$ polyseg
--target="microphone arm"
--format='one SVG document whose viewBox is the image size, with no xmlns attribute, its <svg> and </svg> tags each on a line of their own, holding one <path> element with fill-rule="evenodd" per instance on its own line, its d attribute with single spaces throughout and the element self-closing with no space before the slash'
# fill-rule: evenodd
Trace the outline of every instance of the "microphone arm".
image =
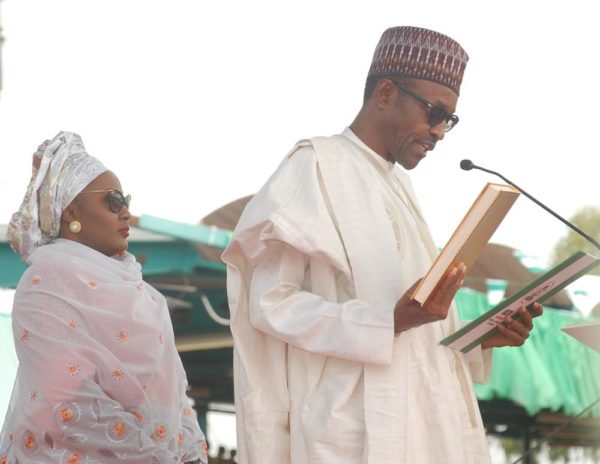
<svg viewBox="0 0 600 464">
<path fill-rule="evenodd" d="M 460 165 L 461 169 L 466 170 L 477 169 L 494 175 L 500 178 L 510 185 L 514 187 L 528 198 L 565 224 L 584 238 L 598 249 L 600 250 L 600 243 L 584 232 L 576 226 L 559 215 L 543 204 L 524 190 L 509 180 L 499 173 L 476 165 L 469 160 L 466 159 L 461 161 Z"/>
</svg>

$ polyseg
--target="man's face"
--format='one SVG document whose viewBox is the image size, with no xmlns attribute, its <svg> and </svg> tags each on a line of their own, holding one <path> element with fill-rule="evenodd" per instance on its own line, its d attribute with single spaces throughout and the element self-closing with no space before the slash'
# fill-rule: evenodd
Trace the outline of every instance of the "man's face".
<svg viewBox="0 0 600 464">
<path fill-rule="evenodd" d="M 383 155 L 389 161 L 395 162 L 408 170 L 415 168 L 428 152 L 434 149 L 437 142 L 443 138 L 445 122 L 432 126 L 429 122 L 428 109 L 424 103 L 399 89 L 395 84 L 391 83 L 389 103 L 382 109 L 381 132 Z M 404 86 L 423 97 L 434 105 L 440 106 L 450 113 L 454 113 L 458 97 L 453 91 L 442 85 L 427 80 L 412 80 Z"/>
</svg>

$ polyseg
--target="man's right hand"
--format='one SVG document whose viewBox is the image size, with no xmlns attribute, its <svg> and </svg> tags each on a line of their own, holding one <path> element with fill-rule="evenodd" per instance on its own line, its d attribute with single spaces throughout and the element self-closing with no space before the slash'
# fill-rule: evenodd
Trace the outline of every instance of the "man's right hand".
<svg viewBox="0 0 600 464">
<path fill-rule="evenodd" d="M 396 304 L 394 311 L 394 326 L 395 334 L 411 329 L 430 322 L 441 320 L 446 318 L 453 299 L 457 291 L 462 285 L 466 271 L 466 267 L 462 262 L 455 267 L 451 269 L 441 281 L 429 302 L 424 306 L 411 299 L 412 294 L 420 282 L 420 280 L 416 282 L 409 288 Z"/>
</svg>

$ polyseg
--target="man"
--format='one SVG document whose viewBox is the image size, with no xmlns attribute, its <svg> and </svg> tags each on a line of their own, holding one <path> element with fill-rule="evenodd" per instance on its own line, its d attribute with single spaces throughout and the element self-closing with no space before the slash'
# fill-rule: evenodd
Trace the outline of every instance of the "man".
<svg viewBox="0 0 600 464">
<path fill-rule="evenodd" d="M 532 317 L 522 309 L 521 322 L 508 319 L 498 335 L 467 356 L 437 344 L 459 326 L 452 300 L 463 279 L 466 268 L 461 264 L 447 273 L 434 299 L 423 308 L 410 299 L 411 292 L 432 263 L 436 250 L 405 171 L 415 168 L 456 123 L 455 109 L 467 55 L 457 42 L 437 32 L 411 27 L 397 27 L 386 30 L 376 48 L 366 85 L 363 106 L 351 126 L 338 136 L 300 141 L 245 209 L 230 245 L 223 256 L 228 265 L 228 290 L 235 347 L 234 363 L 239 462 L 256 464 L 489 463 L 489 454 L 477 402 L 471 386 L 472 380 L 486 381 L 491 363 L 491 346 L 522 345 L 532 327 Z M 533 314 L 542 313 L 537 304 Z"/>
</svg>

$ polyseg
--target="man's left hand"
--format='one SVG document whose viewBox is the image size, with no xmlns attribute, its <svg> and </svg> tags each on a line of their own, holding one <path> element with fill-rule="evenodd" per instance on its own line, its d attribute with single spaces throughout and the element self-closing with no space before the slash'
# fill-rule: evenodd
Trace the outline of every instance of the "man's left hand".
<svg viewBox="0 0 600 464">
<path fill-rule="evenodd" d="M 482 344 L 482 348 L 486 348 L 510 346 L 520 346 L 524 344 L 530 333 L 533 327 L 533 318 L 541 315 L 543 311 L 542 306 L 538 303 L 533 303 L 531 313 L 524 306 L 518 309 L 519 318 L 507 317 L 502 323 L 497 326 L 498 332 L 493 336 L 486 340 Z"/>
</svg>

